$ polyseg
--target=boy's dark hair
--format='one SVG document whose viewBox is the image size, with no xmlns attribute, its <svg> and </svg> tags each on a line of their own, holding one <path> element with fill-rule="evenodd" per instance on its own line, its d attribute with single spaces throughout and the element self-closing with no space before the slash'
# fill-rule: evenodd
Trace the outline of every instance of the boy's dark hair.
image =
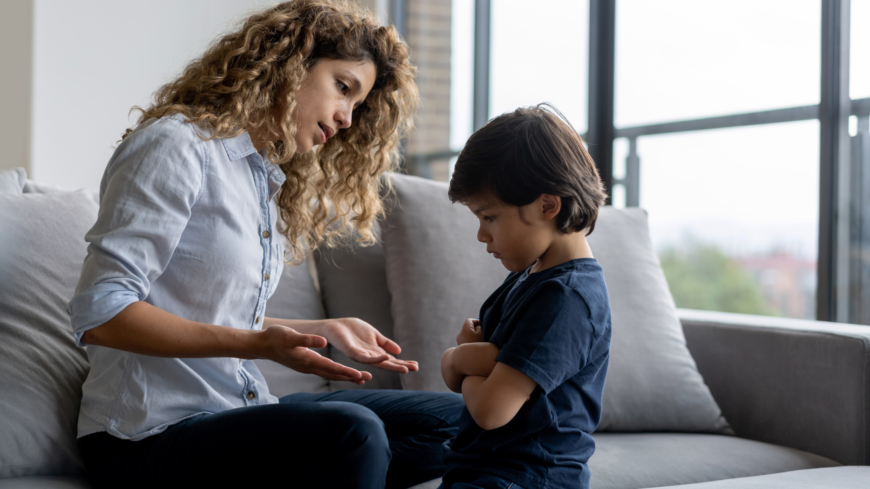
<svg viewBox="0 0 870 489">
<path fill-rule="evenodd" d="M 494 118 L 470 137 L 458 158 L 450 184 L 448 194 L 451 201 L 465 203 L 468 199 L 490 193 L 506 204 L 520 206 L 530 204 L 543 193 L 561 197 L 561 210 L 556 219 L 556 228 L 566 234 L 587 230 L 586 236 L 592 233 L 597 219 L 599 207 L 605 203 L 607 195 L 594 162 L 586 150 L 580 137 L 561 113 L 548 103 L 531 107 L 524 107 Z"/>
</svg>

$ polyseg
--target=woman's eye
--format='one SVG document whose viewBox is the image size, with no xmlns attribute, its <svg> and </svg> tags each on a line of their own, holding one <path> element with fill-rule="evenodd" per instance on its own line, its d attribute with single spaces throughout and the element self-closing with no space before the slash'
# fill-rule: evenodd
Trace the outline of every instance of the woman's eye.
<svg viewBox="0 0 870 489">
<path fill-rule="evenodd" d="M 346 94 L 349 90 L 349 86 L 341 81 L 337 81 L 337 84 L 341 93 Z"/>
</svg>

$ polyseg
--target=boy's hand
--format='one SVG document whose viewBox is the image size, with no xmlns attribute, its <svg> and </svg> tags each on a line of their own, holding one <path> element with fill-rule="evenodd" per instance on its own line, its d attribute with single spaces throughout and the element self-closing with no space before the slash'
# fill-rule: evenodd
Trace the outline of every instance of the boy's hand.
<svg viewBox="0 0 870 489">
<path fill-rule="evenodd" d="M 482 342 L 482 329 L 480 326 L 480 321 L 477 319 L 470 318 L 465 320 L 459 333 L 456 337 L 457 345 L 462 345 L 468 343 Z"/>
<path fill-rule="evenodd" d="M 463 379 L 467 376 L 476 376 L 485 377 L 489 376 L 495 367 L 499 349 L 494 344 L 487 342 L 477 342 L 458 346 L 447 350 L 442 357 L 441 368 L 442 376 L 448 388 L 454 392 L 461 393 Z"/>
</svg>

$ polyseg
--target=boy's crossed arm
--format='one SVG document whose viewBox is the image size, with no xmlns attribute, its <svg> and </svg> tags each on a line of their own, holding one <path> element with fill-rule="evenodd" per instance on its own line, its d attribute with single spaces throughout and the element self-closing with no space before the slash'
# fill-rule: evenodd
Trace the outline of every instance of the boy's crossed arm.
<svg viewBox="0 0 870 489">
<path fill-rule="evenodd" d="M 525 374 L 505 364 L 496 361 L 499 350 L 493 343 L 482 342 L 479 321 L 470 319 L 463 324 L 463 329 L 457 337 L 458 347 L 447 349 L 442 358 L 441 370 L 445 382 L 452 391 L 462 393 L 466 406 L 475 422 L 486 431 L 506 425 L 515 416 L 537 386 L 536 382 Z"/>
</svg>

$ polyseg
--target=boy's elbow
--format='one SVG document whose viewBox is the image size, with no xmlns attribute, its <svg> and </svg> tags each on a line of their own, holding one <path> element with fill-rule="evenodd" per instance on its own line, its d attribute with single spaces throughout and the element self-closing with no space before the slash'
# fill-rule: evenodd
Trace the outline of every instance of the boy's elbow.
<svg viewBox="0 0 870 489">
<path fill-rule="evenodd" d="M 508 416 L 508 413 L 501 412 L 497 409 L 486 406 L 481 406 L 477 409 L 473 410 L 469 409 L 469 411 L 476 424 L 482 429 L 487 431 L 499 428 L 505 425 L 513 419 L 513 415 Z"/>
<path fill-rule="evenodd" d="M 452 370 L 452 367 L 450 363 L 450 356 L 454 348 L 447 349 L 442 357 L 441 366 L 441 370 L 442 378 L 449 389 L 454 392 L 461 393 L 461 384 L 462 386 L 461 378 L 458 378 Z"/>
</svg>

